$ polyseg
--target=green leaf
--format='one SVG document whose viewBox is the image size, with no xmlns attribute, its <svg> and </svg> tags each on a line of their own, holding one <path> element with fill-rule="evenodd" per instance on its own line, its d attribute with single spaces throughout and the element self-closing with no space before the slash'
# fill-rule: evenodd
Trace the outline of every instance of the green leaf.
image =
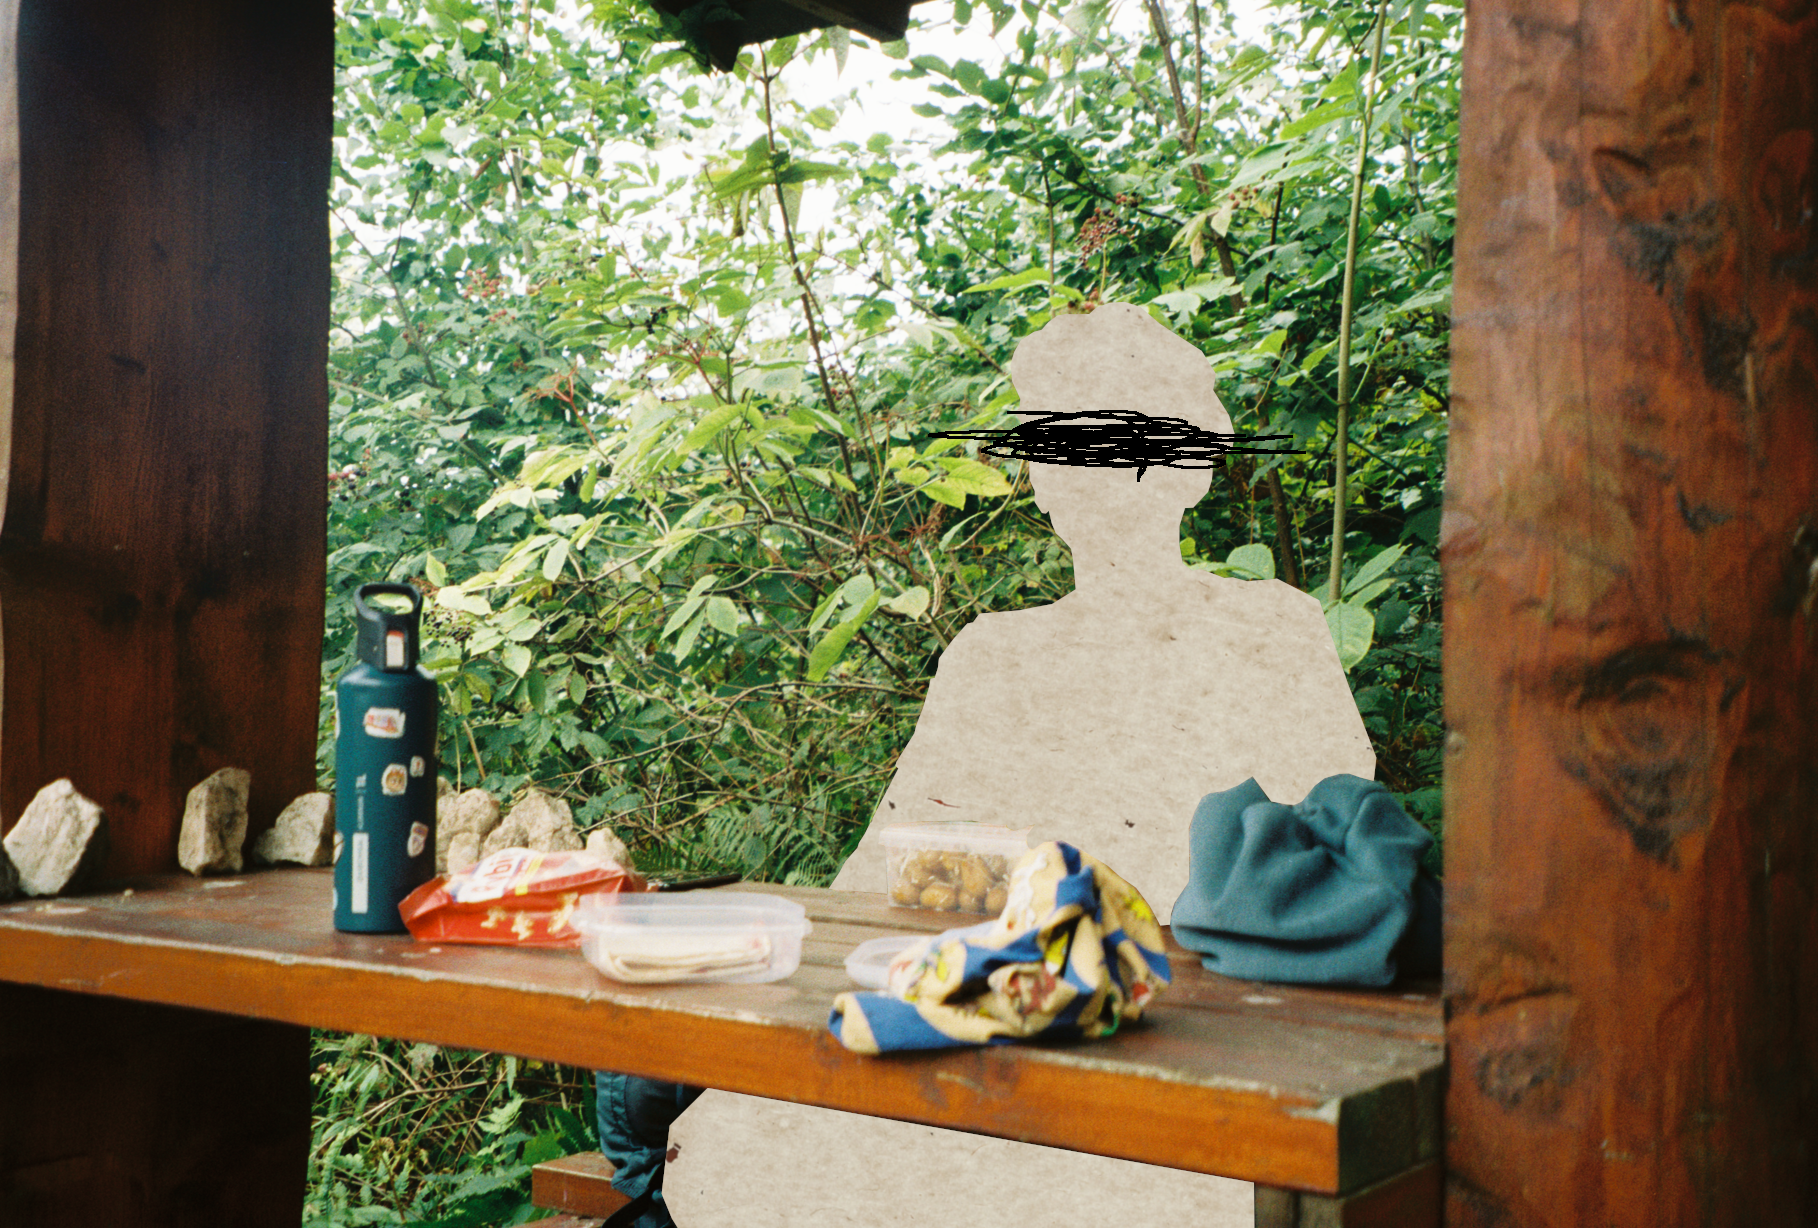
<svg viewBox="0 0 1818 1228">
<path fill-rule="evenodd" d="M 430 583 L 439 587 L 447 585 L 447 574 L 445 565 L 434 553 L 425 554 L 425 574 Z"/>
<path fill-rule="evenodd" d="M 688 622 L 676 640 L 673 650 L 674 657 L 679 662 L 685 660 L 690 654 L 702 628 L 706 622 L 704 611 Z"/>
<path fill-rule="evenodd" d="M 1272 552 L 1268 546 L 1258 543 L 1250 543 L 1236 548 L 1227 556 L 1226 565 L 1231 569 L 1242 573 L 1251 578 L 1266 580 L 1275 578 L 1276 570 Z"/>
<path fill-rule="evenodd" d="M 1375 620 L 1368 610 L 1346 602 L 1341 602 L 1326 610 L 1326 620 L 1343 668 L 1348 672 L 1368 653 L 1374 638 Z"/>
<path fill-rule="evenodd" d="M 715 438 L 735 420 L 745 416 L 746 407 L 739 404 L 730 404 L 722 406 L 706 415 L 685 438 L 680 449 L 684 454 L 691 454 Z"/>
<path fill-rule="evenodd" d="M 811 649 L 806 677 L 811 682 L 820 682 L 840 659 L 849 643 L 880 603 L 874 591 L 856 614 L 833 628 Z"/>
<path fill-rule="evenodd" d="M 914 586 L 883 603 L 883 607 L 897 614 L 912 619 L 918 619 L 926 612 L 930 605 L 930 595 L 928 590 L 921 586 Z"/>
<path fill-rule="evenodd" d="M 446 609 L 467 613 L 483 617 L 488 616 L 492 613 L 490 605 L 483 596 L 466 592 L 458 585 L 440 587 L 435 595 L 435 603 Z"/>
<path fill-rule="evenodd" d="M 936 479 L 923 483 L 918 488 L 921 493 L 941 503 L 958 508 L 964 508 L 966 493 L 960 487 L 948 481 Z"/>
<path fill-rule="evenodd" d="M 1000 497 L 1012 493 L 1012 487 L 1001 471 L 990 465 L 966 458 L 943 458 L 937 462 L 947 471 L 946 484 L 964 493 L 984 497 Z"/>
<path fill-rule="evenodd" d="M 1407 549 L 1406 545 L 1398 544 L 1385 548 L 1366 562 L 1344 586 L 1343 593 L 1347 601 L 1381 576 L 1400 559 Z"/>
<path fill-rule="evenodd" d="M 1000 276 L 967 288 L 966 293 L 985 293 L 998 290 L 1013 290 L 1036 284 L 1046 284 L 1051 280 L 1046 268 L 1034 267 L 1018 273 Z"/>
<path fill-rule="evenodd" d="M 739 615 L 737 608 L 730 598 L 722 595 L 714 595 L 708 599 L 705 606 L 707 622 L 717 630 L 727 635 L 733 635 L 738 631 Z"/>
<path fill-rule="evenodd" d="M 1346 98 L 1323 105 L 1282 127 L 1278 135 L 1282 139 L 1292 139 L 1306 134 L 1329 123 L 1356 114 L 1356 105 L 1353 99 Z"/>
<path fill-rule="evenodd" d="M 501 660 L 513 674 L 522 677 L 530 667 L 533 659 L 531 651 L 521 644 L 513 643 L 508 645 L 501 651 Z"/>
<path fill-rule="evenodd" d="M 1361 606 L 1367 606 L 1393 587 L 1399 582 L 1397 578 L 1392 577 L 1379 580 L 1350 595 L 1347 600 L 1354 604 Z"/>
<path fill-rule="evenodd" d="M 542 576 L 552 582 L 559 578 L 566 564 L 569 553 L 569 542 L 559 537 L 546 554 L 542 566 Z"/>
<path fill-rule="evenodd" d="M 706 600 L 704 595 L 716 582 L 717 576 L 710 573 L 699 578 L 690 589 L 683 602 L 667 621 L 661 633 L 661 638 L 667 638 L 691 618 Z"/>
</svg>

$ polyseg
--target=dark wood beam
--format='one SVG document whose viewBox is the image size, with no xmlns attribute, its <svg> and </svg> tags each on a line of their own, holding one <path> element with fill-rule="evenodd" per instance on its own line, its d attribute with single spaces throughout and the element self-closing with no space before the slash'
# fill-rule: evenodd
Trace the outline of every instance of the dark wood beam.
<svg viewBox="0 0 1818 1228">
<path fill-rule="evenodd" d="M 119 0 L 13 1 L 4 6 L 8 43 L 0 92 L 14 109 L 4 137 L 17 196 L 0 207 L 0 243 L 17 261 L 4 301 L 18 311 L 10 362 L 0 362 L 0 545 L 0 815 L 10 825 L 39 787 L 64 776 L 105 808 L 112 823 L 112 875 L 172 870 L 186 791 L 223 765 L 250 769 L 255 832 L 295 795 L 313 789 L 323 607 L 329 270 L 327 200 L 332 111 L 332 10 L 326 0 L 252 5 L 201 0 L 142 5 Z"/>
<path fill-rule="evenodd" d="M 0 0 L 0 483 L 0 819 L 10 825 L 39 787 L 66 776 L 109 812 L 112 876 L 173 869 L 185 792 L 217 767 L 250 769 L 255 830 L 296 794 L 313 788 L 323 604 L 329 272 L 327 198 L 332 116 L 333 7 L 324 0 L 166 0 Z M 45 1228 L 279 1228 L 300 1218 L 310 1133 L 307 1029 L 11 985 L 0 987 L 0 1058 L 10 1073 L 0 1104 L 0 1223 Z"/>
<path fill-rule="evenodd" d="M 700 24 L 697 34 L 712 66 L 729 72 L 743 47 L 839 25 L 883 43 L 902 39 L 906 34 L 911 4 L 924 0 L 729 0 L 727 5 L 737 16 Z M 699 0 L 649 0 L 660 11 L 679 18 Z"/>
<path fill-rule="evenodd" d="M 1818 393 L 1818 6 L 1811 1 L 1621 0 L 1591 6 L 1546 0 L 1484 0 L 1468 8 L 1458 218 L 1453 415 L 1443 549 L 1446 570 L 1448 1107 L 1448 1223 L 1454 1228 L 1555 1225 L 1791 1227 L 1818 1223 Z"/>
</svg>

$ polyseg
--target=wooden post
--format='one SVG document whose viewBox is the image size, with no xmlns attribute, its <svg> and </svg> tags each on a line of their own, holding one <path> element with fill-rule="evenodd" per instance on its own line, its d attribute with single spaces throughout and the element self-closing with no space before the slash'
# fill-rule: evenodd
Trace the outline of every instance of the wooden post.
<svg viewBox="0 0 1818 1228">
<path fill-rule="evenodd" d="M 0 56 L 7 121 L 0 147 L 12 193 L 0 206 L 0 271 L 16 269 L 0 298 L 17 315 L 12 360 L 1 373 L 0 455 L 0 815 L 11 824 L 39 787 L 66 775 L 110 815 L 113 875 L 172 871 L 186 790 L 223 765 L 251 770 L 255 831 L 297 794 L 313 789 L 323 605 L 329 261 L 326 211 L 332 115 L 332 8 L 326 0 L 269 3 L 10 0 L 2 9 L 10 46 Z"/>
<path fill-rule="evenodd" d="M 1453 425 L 1443 554 L 1447 571 L 1448 1223 L 1454 1228 L 1585 1225 L 1791 1228 L 1818 1223 L 1818 157 L 1818 5 L 1811 0 L 1480 1 L 1468 10 L 1455 304 Z"/>
<path fill-rule="evenodd" d="M 38 787 L 65 775 L 108 811 L 113 842 L 108 877 L 172 870 L 185 792 L 222 765 L 250 769 L 255 830 L 296 794 L 313 788 L 323 604 L 328 286 L 327 190 L 332 117 L 333 12 L 328 0 L 167 0 L 0 0 L 0 818 L 12 823 Z M 0 1224 L 58 1226 L 296 1225 L 310 1133 L 307 1030 L 16 986 L 0 986 L 0 1059 L 11 1073 L 0 1101 Z"/>
</svg>

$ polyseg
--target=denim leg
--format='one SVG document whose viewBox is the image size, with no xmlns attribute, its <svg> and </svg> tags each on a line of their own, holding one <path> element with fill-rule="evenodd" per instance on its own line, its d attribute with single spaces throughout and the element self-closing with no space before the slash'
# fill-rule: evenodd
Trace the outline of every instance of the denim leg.
<svg viewBox="0 0 1818 1228">
<path fill-rule="evenodd" d="M 700 1095 L 702 1089 L 600 1070 L 596 1074 L 596 1113 L 603 1154 L 614 1166 L 613 1186 L 634 1198 L 649 1194 L 652 1209 L 635 1221 L 636 1228 L 672 1228 L 673 1223 L 662 1203 L 661 1191 L 669 1125 Z"/>
</svg>

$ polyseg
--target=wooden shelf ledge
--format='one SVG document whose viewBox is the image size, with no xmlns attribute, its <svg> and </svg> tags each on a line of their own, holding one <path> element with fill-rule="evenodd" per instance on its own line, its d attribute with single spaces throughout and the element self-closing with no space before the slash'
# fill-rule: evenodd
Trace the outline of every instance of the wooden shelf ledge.
<svg viewBox="0 0 1818 1228">
<path fill-rule="evenodd" d="M 104 894 L 0 906 L 0 980 L 615 1070 L 1136 1160 L 1325 1195 L 1346 1195 L 1408 1171 L 1438 1155 L 1444 1024 L 1437 987 L 1348 994 L 1228 980 L 1205 972 L 1193 956 L 1173 946 L 1176 979 L 1141 1024 L 1107 1040 L 1075 1044 L 1037 1044 L 871 1058 L 846 1052 L 825 1028 L 832 997 L 851 987 L 842 961 L 856 943 L 891 932 L 936 932 L 952 922 L 952 915 L 889 907 L 882 896 L 765 886 L 806 905 L 815 926 L 796 975 L 769 985 L 625 986 L 603 978 L 574 951 L 418 944 L 407 936 L 337 934 L 331 926 L 329 870 L 279 870 L 222 879 L 163 877 L 119 885 Z M 1083 1102 L 1109 1110 L 1081 1114 Z"/>
</svg>

